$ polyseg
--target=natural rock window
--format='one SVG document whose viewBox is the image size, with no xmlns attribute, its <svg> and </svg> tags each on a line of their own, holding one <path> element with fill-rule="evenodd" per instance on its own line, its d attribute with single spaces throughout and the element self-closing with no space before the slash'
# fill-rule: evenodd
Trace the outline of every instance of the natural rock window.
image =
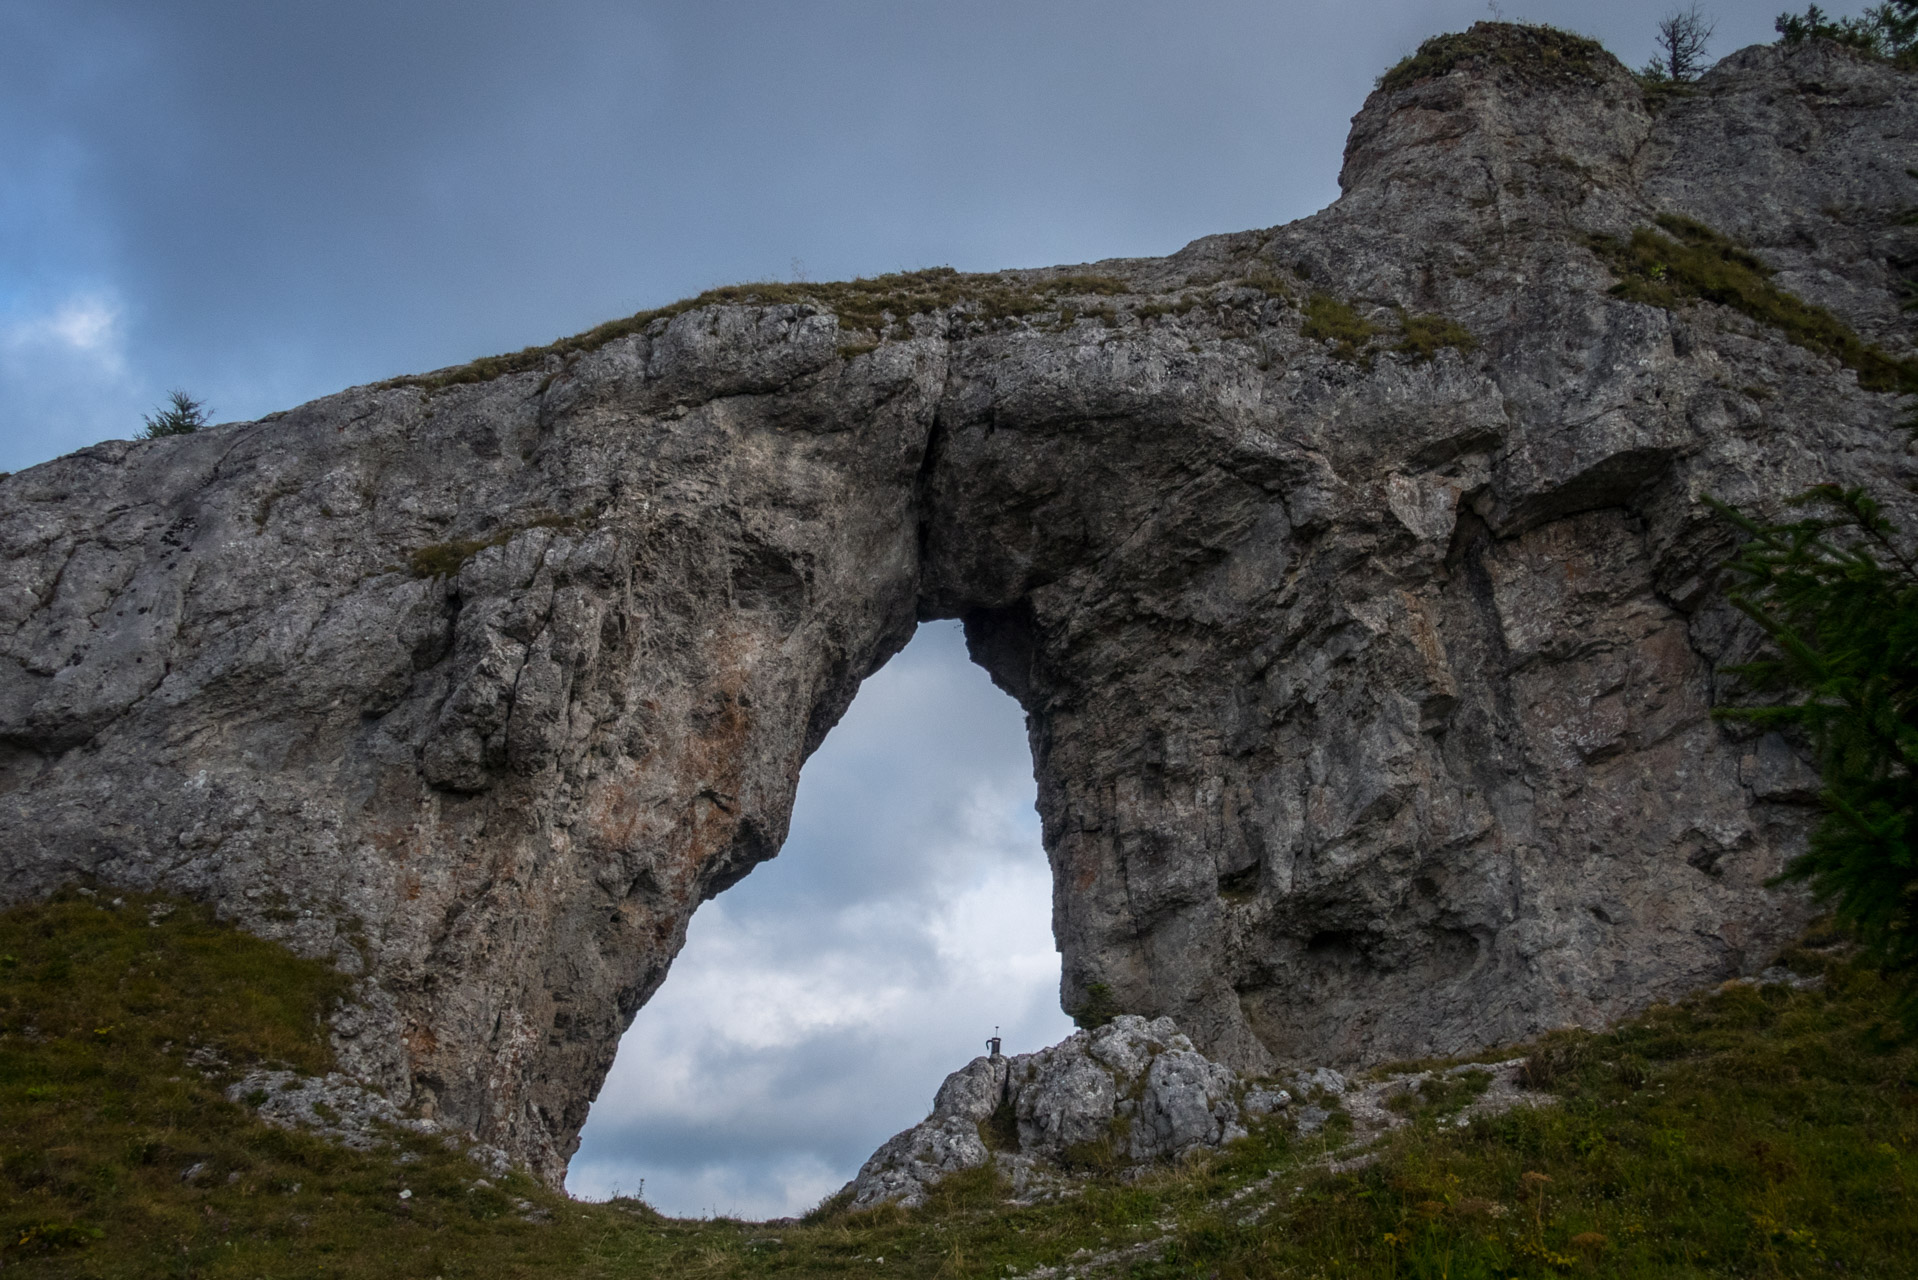
<svg viewBox="0 0 1918 1280">
<path fill-rule="evenodd" d="M 926 1099 L 951 1067 L 981 1052 L 996 1023 L 1014 1051 L 1040 1048 L 1071 1030 L 1058 1005 L 1058 960 L 1050 934 L 1050 879 L 1040 841 L 1023 715 L 968 658 L 956 623 L 932 623 L 866 685 L 803 771 L 790 835 L 779 857 L 700 910 L 666 983 L 635 1020 L 586 1126 L 567 1181 L 573 1193 L 593 1197 L 638 1190 L 666 1212 L 764 1217 L 800 1212 L 845 1183 L 880 1140 L 923 1118 Z"/>
</svg>

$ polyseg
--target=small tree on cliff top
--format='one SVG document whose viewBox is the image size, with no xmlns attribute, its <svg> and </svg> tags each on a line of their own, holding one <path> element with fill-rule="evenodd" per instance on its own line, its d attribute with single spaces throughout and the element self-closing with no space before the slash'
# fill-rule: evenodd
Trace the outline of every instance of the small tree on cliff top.
<svg viewBox="0 0 1918 1280">
<path fill-rule="evenodd" d="M 1684 10 L 1674 10 L 1658 23 L 1656 38 L 1660 53 L 1641 73 L 1647 79 L 1687 82 L 1695 79 L 1706 67 L 1705 52 L 1715 31 L 1715 22 L 1694 2 Z"/>
<path fill-rule="evenodd" d="M 1824 484 L 1792 500 L 1822 513 L 1796 522 L 1761 525 L 1728 506 L 1713 504 L 1749 537 L 1728 567 L 1738 579 L 1727 597 L 1766 631 L 1772 652 L 1731 670 L 1766 701 L 1718 708 L 1716 716 L 1768 728 L 1796 729 L 1810 738 L 1822 776 L 1825 813 L 1804 851 L 1778 879 L 1809 883 L 1817 900 L 1832 905 L 1839 921 L 1853 932 L 1869 958 L 1901 982 L 1901 1011 L 1909 1027 L 1918 1031 L 1918 560 L 1875 502 L 1858 490 Z"/>
<path fill-rule="evenodd" d="M 174 390 L 169 397 L 169 406 L 152 414 L 144 415 L 145 429 L 141 438 L 152 439 L 193 433 L 207 424 L 204 403 L 194 399 L 182 390 Z"/>
</svg>

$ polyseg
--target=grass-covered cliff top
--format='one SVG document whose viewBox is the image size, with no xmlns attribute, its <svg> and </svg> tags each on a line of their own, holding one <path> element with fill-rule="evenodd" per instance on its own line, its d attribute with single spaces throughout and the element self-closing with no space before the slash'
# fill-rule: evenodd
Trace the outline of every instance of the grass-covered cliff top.
<svg viewBox="0 0 1918 1280">
<path fill-rule="evenodd" d="M 1126 282 L 1107 276 L 1030 273 L 976 274 L 938 267 L 838 282 L 762 282 L 723 286 L 664 306 L 600 324 L 584 332 L 516 352 L 482 358 L 433 373 L 402 376 L 381 384 L 390 387 L 411 386 L 432 390 L 541 368 L 549 357 L 587 353 L 620 338 L 646 331 L 655 323 L 705 306 L 813 304 L 835 312 L 843 328 L 856 335 L 910 334 L 910 318 L 951 307 L 973 305 L 979 318 L 989 322 L 1058 308 L 1062 298 L 1110 297 L 1128 291 Z M 858 349 L 869 349 L 877 343 L 866 341 Z"/>
<path fill-rule="evenodd" d="M 1496 22 L 1477 22 L 1468 31 L 1434 36 L 1379 77 L 1377 89 L 1388 94 L 1460 68 L 1504 69 L 1536 81 L 1601 83 L 1608 68 L 1624 69 L 1597 41 L 1543 24 Z"/>
<path fill-rule="evenodd" d="M 319 1020 L 343 989 L 337 974 L 216 923 L 204 909 L 150 899 L 72 896 L 0 913 L 0 1266 L 8 1275 L 78 1277 L 716 1277 L 876 1275 L 1001 1278 L 1064 1262 L 1118 1276 L 1314 1277 L 1797 1276 L 1908 1277 L 1918 1247 L 1918 1048 L 1896 1037 L 1885 985 L 1832 952 L 1802 947 L 1786 960 L 1823 987 L 1734 985 L 1599 1034 L 1562 1032 L 1533 1047 L 1529 1071 L 1547 1105 L 1449 1126 L 1466 1096 L 1427 1095 L 1366 1163 L 1333 1172 L 1343 1126 L 1303 1139 L 1277 1123 L 1227 1151 L 1129 1184 L 1097 1181 L 1064 1202 L 1012 1208 L 989 1169 L 951 1180 L 929 1207 L 851 1215 L 828 1209 L 801 1223 L 665 1220 L 639 1202 L 574 1203 L 520 1175 L 492 1176 L 432 1138 L 396 1133 L 389 1149 L 359 1153 L 265 1125 L 222 1090 L 247 1065 L 272 1061 L 309 1073 L 329 1065 Z"/>
</svg>

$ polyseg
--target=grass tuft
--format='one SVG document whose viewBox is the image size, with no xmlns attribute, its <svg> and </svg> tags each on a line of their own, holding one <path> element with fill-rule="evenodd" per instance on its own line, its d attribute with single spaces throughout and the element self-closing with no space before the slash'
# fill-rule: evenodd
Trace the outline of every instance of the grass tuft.
<svg viewBox="0 0 1918 1280">
<path fill-rule="evenodd" d="M 1377 332 L 1376 328 L 1362 318 L 1350 304 L 1324 292 L 1314 292 L 1307 300 L 1303 308 L 1304 320 L 1301 330 L 1301 337 L 1313 341 L 1328 341 L 1335 344 L 1333 355 L 1340 360 L 1354 363 L 1366 355 L 1366 347 Z"/>
<path fill-rule="evenodd" d="M 1400 312 L 1400 321 L 1403 337 L 1394 350 L 1414 356 L 1419 362 L 1431 361 L 1442 348 L 1450 347 L 1466 355 L 1477 349 L 1478 340 L 1463 326 L 1444 316 L 1433 314 L 1411 314 Z"/>
<path fill-rule="evenodd" d="M 503 545 L 519 534 L 535 528 L 546 528 L 576 532 L 590 526 L 591 515 L 541 515 L 522 522 L 510 524 L 483 538 L 456 540 L 422 547 L 410 553 L 407 566 L 415 578 L 433 578 L 454 576 L 475 555 L 488 548 Z"/>
<path fill-rule="evenodd" d="M 1695 299 L 1727 306 L 1776 329 L 1794 344 L 1833 358 L 1856 372 L 1860 386 L 1872 391 L 1904 393 L 1918 391 L 1918 360 L 1898 359 L 1865 340 L 1831 312 L 1802 300 L 1770 283 L 1773 271 L 1745 247 L 1699 222 L 1673 215 L 1661 215 L 1656 221 L 1665 234 L 1646 228 L 1635 229 L 1626 241 L 1596 236 L 1589 243 L 1620 279 L 1610 290 L 1615 296 L 1672 310 Z"/>
</svg>

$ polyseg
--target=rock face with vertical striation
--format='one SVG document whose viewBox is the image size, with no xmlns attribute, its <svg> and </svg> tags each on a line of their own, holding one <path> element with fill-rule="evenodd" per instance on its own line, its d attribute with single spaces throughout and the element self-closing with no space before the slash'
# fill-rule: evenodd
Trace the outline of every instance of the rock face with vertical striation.
<svg viewBox="0 0 1918 1280">
<path fill-rule="evenodd" d="M 1300 223 L 1200 240 L 1171 257 L 973 278 L 935 271 L 865 285 L 737 289 L 538 353 L 346 392 L 264 419 L 155 442 L 106 442 L 0 482 L 0 896 L 26 899 L 78 878 L 185 893 L 362 979 L 334 1027 L 346 1067 L 419 1115 L 463 1128 L 557 1181 L 623 1028 L 664 977 L 693 910 L 780 848 L 801 763 L 920 619 L 963 618 L 973 654 L 1028 712 L 1067 1003 L 1175 1019 L 1205 1053 L 1242 1071 L 1452 1052 L 1614 1014 L 1761 966 L 1807 911 L 1763 884 L 1802 841 L 1815 782 L 1790 744 L 1713 724 L 1720 669 L 1754 644 L 1713 583 L 1730 539 L 1703 496 L 1762 510 L 1817 480 L 1859 484 L 1909 506 L 1903 414 L 1913 330 L 1900 302 L 1918 270 L 1918 103 L 1909 74 L 1826 45 L 1745 50 L 1654 113 L 1632 76 L 1596 47 L 1531 28 L 1484 24 L 1387 78 L 1354 121 L 1338 202 Z M 1856 336 L 1853 349 L 1795 341 L 1770 316 L 1681 293 L 1619 246 L 1662 216 L 1672 236 L 1694 227 Z"/>
</svg>

